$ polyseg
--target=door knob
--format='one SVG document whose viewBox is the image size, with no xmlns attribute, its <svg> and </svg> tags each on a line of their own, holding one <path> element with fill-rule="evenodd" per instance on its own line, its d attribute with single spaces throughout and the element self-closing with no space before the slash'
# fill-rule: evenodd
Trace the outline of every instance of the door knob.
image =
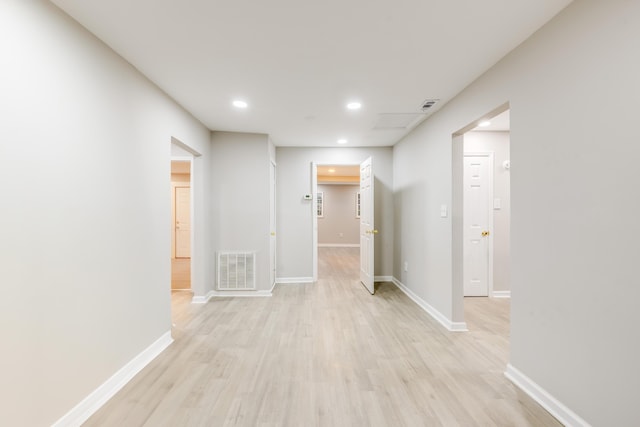
<svg viewBox="0 0 640 427">
<path fill-rule="evenodd" d="M 375 229 L 370 232 L 373 234 L 377 234 L 380 232 L 376 229 Z"/>
<path fill-rule="evenodd" d="M 481 235 L 484 237 L 488 236 L 491 233 L 488 231 L 482 231 Z"/>
</svg>

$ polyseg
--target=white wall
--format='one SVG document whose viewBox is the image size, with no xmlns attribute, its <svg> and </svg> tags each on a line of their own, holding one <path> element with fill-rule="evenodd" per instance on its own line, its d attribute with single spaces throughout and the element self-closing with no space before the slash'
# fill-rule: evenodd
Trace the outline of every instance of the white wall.
<svg viewBox="0 0 640 427">
<path fill-rule="evenodd" d="M 170 144 L 172 136 L 194 147 L 208 159 L 209 131 L 112 51 L 48 2 L 40 1 L 3 0 L 0 4 L 0 189 L 2 196 L 0 243 L 0 330 L 3 349 L 0 353 L 0 425 L 49 426 L 170 329 Z"/>
<path fill-rule="evenodd" d="M 324 216 L 318 218 L 318 243 L 326 245 L 359 245 L 359 227 L 360 221 L 356 216 L 356 195 L 359 191 L 359 185 L 327 184 L 318 184 L 318 191 L 323 191 L 324 203 Z"/>
<path fill-rule="evenodd" d="M 215 252 L 227 250 L 256 251 L 256 290 L 270 290 L 269 275 L 269 242 L 270 234 L 269 211 L 269 176 L 270 158 L 273 151 L 267 135 L 226 132 L 212 132 L 211 138 L 213 154 L 211 160 L 212 192 L 214 233 L 213 248 Z"/>
<path fill-rule="evenodd" d="M 492 209 L 493 217 L 493 291 L 508 291 L 510 287 L 509 267 L 510 263 L 510 170 L 503 168 L 503 162 L 510 159 L 509 142 L 509 132 L 473 131 L 464 134 L 464 152 L 492 152 L 494 157 L 493 184 L 493 199 L 500 199 L 500 209 Z"/>
<path fill-rule="evenodd" d="M 277 278 L 312 277 L 313 273 L 312 252 L 312 202 L 303 200 L 304 194 L 311 194 L 311 162 L 336 165 L 343 164 L 359 164 L 369 156 L 373 157 L 375 181 L 375 224 L 380 233 L 376 236 L 375 275 L 391 276 L 393 269 L 392 264 L 393 242 L 393 192 L 392 151 L 391 147 L 377 148 L 305 148 L 277 147 L 276 152 L 278 167 L 277 198 L 277 254 Z"/>
<path fill-rule="evenodd" d="M 616 0 L 611 2 L 577 1 L 421 125 L 394 148 L 394 183 L 396 190 L 396 260 L 405 256 L 424 264 L 402 279 L 405 284 L 448 317 L 458 313 L 452 294 L 451 220 L 438 218 L 440 203 L 451 204 L 452 158 L 452 134 L 505 102 L 510 102 L 511 124 L 511 246 L 512 266 L 511 364 L 592 425 L 639 425 L 640 417 L 634 400 L 640 385 L 640 341 L 635 339 L 634 328 L 640 321 L 637 305 L 640 295 L 637 276 L 640 194 L 637 188 L 640 170 L 636 165 L 640 150 L 636 100 L 640 98 L 640 50 L 636 47 L 640 36 L 640 2 Z"/>
</svg>

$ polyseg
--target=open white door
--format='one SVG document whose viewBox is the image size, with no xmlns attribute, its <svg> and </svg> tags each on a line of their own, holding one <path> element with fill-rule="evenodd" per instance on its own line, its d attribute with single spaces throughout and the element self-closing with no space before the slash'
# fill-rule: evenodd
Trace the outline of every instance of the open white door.
<svg viewBox="0 0 640 427">
<path fill-rule="evenodd" d="M 317 212 L 318 208 L 317 201 L 317 164 L 313 161 L 311 164 L 311 181 L 312 205 L 312 259 L 313 267 L 312 265 L 313 282 L 318 281 L 318 225 Z"/>
<path fill-rule="evenodd" d="M 272 161 L 270 166 L 270 284 L 272 288 L 275 286 L 276 276 L 276 164 Z"/>
<path fill-rule="evenodd" d="M 374 177 L 371 156 L 360 165 L 360 280 L 371 294 L 374 294 L 374 242 L 375 234 L 379 233 L 374 227 Z"/>
</svg>

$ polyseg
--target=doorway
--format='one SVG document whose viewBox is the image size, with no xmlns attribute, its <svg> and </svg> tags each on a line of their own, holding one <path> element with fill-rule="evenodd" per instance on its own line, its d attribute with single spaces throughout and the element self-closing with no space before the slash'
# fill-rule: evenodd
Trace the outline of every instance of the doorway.
<svg viewBox="0 0 640 427">
<path fill-rule="evenodd" d="M 477 329 L 476 321 L 479 317 L 474 315 L 478 307 L 487 310 L 501 310 L 507 313 L 504 317 L 508 328 L 508 306 L 508 301 L 497 302 L 496 298 L 508 298 L 510 294 L 510 279 L 509 275 L 510 251 L 510 118 L 507 103 L 454 135 L 453 144 L 454 165 L 453 226 L 454 246 L 453 250 L 454 272 L 453 283 L 454 321 L 469 320 L 469 329 Z"/>
<path fill-rule="evenodd" d="M 336 265 L 335 259 L 340 258 L 344 259 L 357 260 L 357 262 L 344 263 L 344 267 L 354 271 L 343 271 L 346 277 L 357 277 L 359 269 L 360 252 L 359 254 L 360 240 L 359 226 L 360 222 L 360 164 L 339 165 L 335 164 L 316 165 L 315 178 L 315 198 L 314 203 L 315 209 L 316 235 L 314 245 L 316 249 L 316 263 L 321 265 L 317 269 L 319 279 L 324 279 L 333 273 L 322 267 L 328 265 Z"/>
<path fill-rule="evenodd" d="M 171 163 L 171 285 L 171 291 L 191 291 L 191 286 L 191 197 L 191 159 L 173 157 Z"/>
</svg>

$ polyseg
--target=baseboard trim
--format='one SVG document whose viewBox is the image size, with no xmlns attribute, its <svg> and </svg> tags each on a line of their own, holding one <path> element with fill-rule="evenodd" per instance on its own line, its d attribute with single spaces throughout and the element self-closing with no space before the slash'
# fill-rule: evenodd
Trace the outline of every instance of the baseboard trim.
<svg viewBox="0 0 640 427">
<path fill-rule="evenodd" d="M 351 244 L 333 243 L 325 243 L 321 244 L 318 244 L 318 247 L 335 247 L 354 248 L 359 248 L 360 246 L 360 244 Z"/>
<path fill-rule="evenodd" d="M 55 427 L 79 427 L 92 415 L 96 412 L 112 397 L 120 390 L 137 374 L 169 346 L 173 341 L 170 330 L 168 331 L 119 370 L 104 383 L 96 389 L 60 419 L 52 425 Z"/>
<path fill-rule="evenodd" d="M 213 298 L 230 297 L 272 297 L 272 290 L 228 290 L 211 290 L 204 296 L 193 296 L 191 303 L 194 304 L 204 304 Z"/>
<path fill-rule="evenodd" d="M 279 284 L 301 284 L 312 283 L 314 282 L 312 277 L 279 277 L 281 278 L 276 278 L 276 283 Z"/>
<path fill-rule="evenodd" d="M 393 277 L 391 276 L 375 276 L 374 279 L 375 282 L 393 282 Z"/>
<path fill-rule="evenodd" d="M 392 282 L 413 301 L 448 330 L 454 332 L 464 332 L 468 331 L 466 322 L 453 322 L 436 309 L 418 296 L 401 282 L 393 276 Z"/>
<path fill-rule="evenodd" d="M 492 297 L 495 298 L 510 298 L 511 296 L 511 291 L 492 291 Z"/>
<path fill-rule="evenodd" d="M 505 376 L 525 393 L 538 403 L 561 423 L 566 426 L 577 427 L 592 427 L 587 422 L 572 411 L 565 405 L 559 401 L 540 386 L 532 380 L 510 364 L 508 364 L 505 372 Z"/>
</svg>

